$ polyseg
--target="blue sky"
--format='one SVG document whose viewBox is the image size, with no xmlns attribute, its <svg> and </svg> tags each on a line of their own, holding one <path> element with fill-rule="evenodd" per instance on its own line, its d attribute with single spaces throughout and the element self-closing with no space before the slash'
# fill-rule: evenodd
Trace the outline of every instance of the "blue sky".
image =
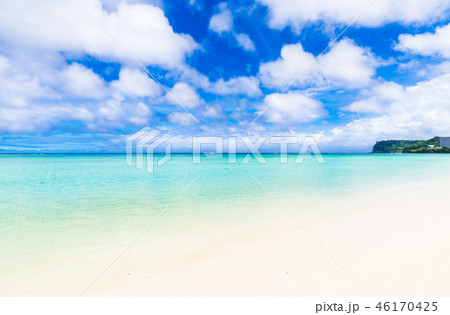
<svg viewBox="0 0 450 315">
<path fill-rule="evenodd" d="M 369 152 L 375 141 L 385 139 L 420 139 L 450 135 L 450 0 L 417 0 L 413 2 L 389 0 L 352 1 L 308 0 L 207 1 L 197 0 L 160 1 L 62 1 L 50 0 L 45 2 L 0 0 L 0 152 L 124 152 L 125 138 L 145 126 L 171 133 L 175 150 L 184 151 L 191 145 L 191 136 L 314 136 L 322 152 Z M 344 29 L 345 31 L 323 54 L 318 56 Z M 280 94 L 291 83 L 290 88 Z"/>
</svg>

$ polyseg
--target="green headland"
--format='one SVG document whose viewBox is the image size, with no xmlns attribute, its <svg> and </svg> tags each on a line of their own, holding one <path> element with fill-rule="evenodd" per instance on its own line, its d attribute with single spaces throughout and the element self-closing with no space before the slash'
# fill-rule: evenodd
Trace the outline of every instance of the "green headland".
<svg viewBox="0 0 450 315">
<path fill-rule="evenodd" d="M 377 141 L 373 148 L 372 153 L 450 153 L 450 147 L 440 147 L 440 137 L 435 137 L 428 140 L 391 140 Z"/>
</svg>

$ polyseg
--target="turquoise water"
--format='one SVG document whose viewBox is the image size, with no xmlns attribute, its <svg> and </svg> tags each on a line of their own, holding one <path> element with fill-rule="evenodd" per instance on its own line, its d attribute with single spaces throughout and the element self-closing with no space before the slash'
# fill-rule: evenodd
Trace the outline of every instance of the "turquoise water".
<svg viewBox="0 0 450 315">
<path fill-rule="evenodd" d="M 191 155 L 173 155 L 170 161 L 151 174 L 126 164 L 125 155 L 0 155 L 0 262 L 3 267 L 31 263 L 22 257 L 45 257 L 45 252 L 51 250 L 66 250 L 112 239 L 120 239 L 124 235 L 137 235 L 163 210 L 173 202 L 169 209 L 152 228 L 156 237 L 184 229 L 188 231 L 219 221 L 225 224 L 241 220 L 247 215 L 253 218 L 264 217 L 264 210 L 275 204 L 272 198 L 252 177 L 256 179 L 278 199 L 285 203 L 297 205 L 305 211 L 320 211 L 320 200 L 339 200 L 348 195 L 363 195 L 373 190 L 392 185 L 411 182 L 446 179 L 450 174 L 450 155 L 324 155 L 326 164 L 318 164 L 314 158 L 305 159 L 303 164 L 294 164 L 295 156 L 290 156 L 288 164 L 281 164 L 277 155 L 265 155 L 267 164 L 259 164 L 253 159 L 247 164 L 229 164 L 227 157 L 203 158 L 201 164 L 193 164 Z M 174 202 L 175 197 L 195 180 L 193 184 Z M 241 161 L 244 156 L 238 156 L 237 161 Z"/>
</svg>

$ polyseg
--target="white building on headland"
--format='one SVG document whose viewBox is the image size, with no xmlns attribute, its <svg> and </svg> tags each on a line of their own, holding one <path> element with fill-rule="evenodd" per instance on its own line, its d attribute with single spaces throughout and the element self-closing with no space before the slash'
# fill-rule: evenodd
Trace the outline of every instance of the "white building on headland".
<svg viewBox="0 0 450 315">
<path fill-rule="evenodd" d="M 441 137 L 440 140 L 440 147 L 445 147 L 450 148 L 450 137 Z"/>
</svg>

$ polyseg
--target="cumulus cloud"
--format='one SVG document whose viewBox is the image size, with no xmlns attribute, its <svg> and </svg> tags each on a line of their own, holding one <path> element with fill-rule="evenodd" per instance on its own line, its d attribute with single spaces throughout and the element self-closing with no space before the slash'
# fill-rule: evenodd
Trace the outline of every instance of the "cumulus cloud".
<svg viewBox="0 0 450 315">
<path fill-rule="evenodd" d="M 102 3 L 98 0 L 82 1 L 83 5 L 89 13 L 88 15 L 75 1 L 65 0 L 52 0 L 41 2 L 29 0 L 22 1 L 2 1 L 2 9 L 0 13 L 0 39 L 11 47 L 22 49 L 38 54 L 48 52 L 65 52 L 69 54 L 87 54 L 105 61 L 114 61 L 128 63 L 135 63 L 134 58 L 129 56 L 128 51 L 141 62 L 147 65 L 157 65 L 168 68 L 172 68 L 184 63 L 184 58 L 199 46 L 189 35 L 175 33 L 161 9 L 155 6 L 146 4 L 128 4 L 122 1 L 117 7 L 117 11 L 107 12 L 102 7 Z M 95 17 L 122 45 L 118 44 L 89 14 Z"/>
<path fill-rule="evenodd" d="M 183 82 L 177 82 L 173 87 L 166 95 L 166 101 L 173 105 L 177 105 L 177 106 L 181 105 L 186 108 L 191 109 L 196 107 L 204 103 L 204 101 L 193 88 L 189 85 Z M 192 120 L 191 116 L 188 117 Z"/>
<path fill-rule="evenodd" d="M 42 98 L 55 98 L 57 94 L 53 89 L 41 82 L 39 78 L 24 71 L 8 58 L 6 56 L 0 55 L 0 106 L 9 107 L 26 107 L 31 99 Z"/>
<path fill-rule="evenodd" d="M 217 94 L 222 95 L 246 95 L 252 97 L 261 95 L 261 91 L 259 87 L 259 80 L 255 77 L 236 77 L 226 81 L 222 79 L 222 78 L 212 84 L 211 91 Z"/>
<path fill-rule="evenodd" d="M 409 52 L 415 54 L 427 56 L 432 56 L 437 55 L 446 58 L 450 58 L 450 24 L 441 27 L 437 27 L 434 33 L 429 32 L 421 34 L 413 35 L 407 34 L 403 34 L 399 36 L 399 41 L 395 48 L 402 51 Z"/>
<path fill-rule="evenodd" d="M 224 33 L 232 33 L 230 38 L 234 38 L 239 46 L 248 51 L 254 51 L 255 47 L 253 42 L 250 38 L 248 34 L 243 33 L 239 33 L 233 32 L 233 16 L 230 10 L 227 5 L 228 4 L 224 2 L 219 4 L 220 12 L 212 16 L 209 25 L 209 29 L 221 35 Z"/>
<path fill-rule="evenodd" d="M 78 63 L 74 63 L 64 66 L 60 69 L 44 66 L 47 71 L 41 72 L 42 65 L 29 64 L 31 69 L 22 69 L 22 65 L 16 61 L 12 61 L 4 56 L 0 55 L 0 123 L 0 132 L 21 133 L 30 133 L 47 131 L 64 122 L 74 121 L 81 122 L 84 128 L 92 130 L 102 130 L 129 125 L 140 125 L 148 123 L 151 112 L 150 108 L 141 101 L 130 102 L 125 100 L 124 96 L 116 93 L 113 97 L 108 98 L 111 89 L 98 74 Z"/>
<path fill-rule="evenodd" d="M 33 107 L 0 107 L 0 131 L 4 132 L 19 133 L 42 132 L 50 129 L 55 123 L 55 121 L 61 120 L 86 122 L 93 119 L 93 114 L 88 109 L 81 107 L 75 107 L 68 104 L 62 104 L 58 105 L 50 104 L 40 104 Z"/>
<path fill-rule="evenodd" d="M 279 123 L 304 123 L 311 122 L 328 114 L 321 103 L 296 91 L 292 91 L 284 94 L 274 93 L 269 95 L 264 98 L 264 103 L 260 107 L 260 111 L 268 122 Z"/>
<path fill-rule="evenodd" d="M 255 47 L 254 44 L 248 35 L 244 33 L 235 33 L 234 35 L 237 42 L 239 46 L 248 51 L 255 51 Z"/>
<path fill-rule="evenodd" d="M 198 87 L 204 90 L 208 90 L 210 86 L 210 81 L 208 77 L 195 69 L 187 65 L 183 65 L 174 71 L 172 71 L 166 76 L 172 79 L 177 82 L 181 81 L 189 83 L 190 85 Z"/>
<path fill-rule="evenodd" d="M 203 116 L 209 118 L 215 119 L 220 118 L 223 116 L 221 108 L 218 106 L 206 106 L 203 112 Z"/>
<path fill-rule="evenodd" d="M 232 30 L 233 24 L 233 19 L 231 11 L 228 8 L 227 4 L 224 2 L 219 4 L 219 6 L 220 12 L 212 16 L 209 25 L 209 29 L 219 34 L 221 34 L 224 32 L 228 32 Z"/>
<path fill-rule="evenodd" d="M 61 100 L 60 95 L 52 88 L 43 83 L 39 77 L 29 74 L 5 57 L 0 55 L 0 132 L 21 133 L 25 133 L 43 131 L 49 130 L 54 124 L 62 120 L 88 122 L 94 118 L 92 113 L 89 109 L 82 105 L 75 106 Z"/>
<path fill-rule="evenodd" d="M 9 60 L 4 56 L 0 55 L 0 74 L 4 73 L 10 66 L 9 64 Z"/>
<path fill-rule="evenodd" d="M 90 112 L 81 106 L 73 108 L 69 105 L 62 102 L 56 105 L 52 104 L 52 100 L 59 99 L 58 94 L 55 90 L 44 84 L 39 78 L 24 71 L 8 58 L 0 54 L 0 132 L 22 133 L 48 130 L 52 125 L 56 119 L 78 119 L 82 121 L 92 119 Z M 31 105 L 30 101 L 38 100 Z M 44 103 L 42 100 L 48 100 Z"/>
<path fill-rule="evenodd" d="M 119 80 L 111 82 L 111 86 L 115 89 L 128 96 L 143 97 L 154 97 L 158 96 L 162 93 L 162 89 L 159 84 L 152 79 L 145 73 L 137 69 L 123 68 L 119 74 Z"/>
<path fill-rule="evenodd" d="M 393 102 L 401 99 L 404 95 L 404 88 L 400 85 L 394 82 L 383 82 L 383 83 L 376 85 L 368 90 L 360 92 L 363 98 L 346 106 L 340 108 L 341 110 L 346 111 L 360 113 L 380 113 L 384 112 L 388 110 L 388 106 Z"/>
<path fill-rule="evenodd" d="M 71 96 L 86 98 L 100 99 L 106 96 L 106 88 L 104 80 L 96 74 L 91 70 L 77 63 L 73 63 L 61 71 L 61 83 L 62 89 L 66 95 Z"/>
<path fill-rule="evenodd" d="M 191 116 L 187 113 L 183 112 L 173 112 L 168 115 L 168 119 L 170 123 L 180 125 L 186 126 L 193 125 L 195 122 Z"/>
<path fill-rule="evenodd" d="M 332 47 L 330 51 L 317 58 L 317 60 L 313 63 L 315 57 L 312 53 L 305 52 L 301 44 L 292 44 L 283 46 L 281 53 L 281 58 L 275 61 L 260 64 L 260 79 L 265 86 L 273 88 L 284 88 L 297 78 L 293 85 L 295 87 L 313 86 L 321 88 L 338 87 L 347 89 L 364 87 L 370 84 L 375 74 L 378 62 L 373 56 L 368 49 L 361 48 L 348 39 L 343 39 Z"/>
<path fill-rule="evenodd" d="M 101 0 L 102 4 L 102 5 L 106 10 L 110 11 L 114 11 L 118 8 L 116 7 L 124 0 Z M 163 8 L 163 5 L 162 0 L 127 0 L 127 3 L 132 4 L 142 3 L 151 4 L 158 7 Z"/>
<path fill-rule="evenodd" d="M 318 0 L 314 1 L 306 0 L 259 0 L 257 1 L 269 8 L 269 27 L 280 29 L 290 25 L 294 31 L 298 31 L 308 23 L 323 22 L 330 24 L 350 24 L 355 18 L 360 17 L 355 21 L 355 25 L 371 27 L 381 26 L 389 23 L 396 22 L 404 24 L 429 24 L 446 17 L 446 12 L 450 7 L 450 2 L 447 0 L 415 0 L 409 1 L 387 0 L 378 0 L 366 11 L 364 11 L 374 0 L 343 0 L 339 1 L 329 0 Z"/>
<path fill-rule="evenodd" d="M 96 114 L 97 122 L 87 126 L 92 130 L 114 127 L 122 127 L 130 124 L 133 125 L 143 125 L 148 124 L 150 116 L 152 115 L 150 108 L 145 104 L 143 102 L 133 103 L 126 102 L 123 96 L 116 94 L 104 104 L 98 108 L 98 110 Z"/>
</svg>

